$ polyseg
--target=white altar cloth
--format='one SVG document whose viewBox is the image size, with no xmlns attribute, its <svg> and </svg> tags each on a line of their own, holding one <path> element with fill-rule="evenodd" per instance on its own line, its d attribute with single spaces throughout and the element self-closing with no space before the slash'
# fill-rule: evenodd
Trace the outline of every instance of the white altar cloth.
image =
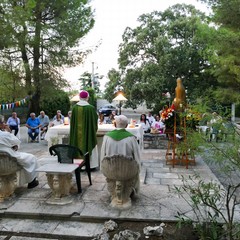
<svg viewBox="0 0 240 240">
<path fill-rule="evenodd" d="M 70 125 L 66 125 L 62 124 L 63 125 L 54 126 L 49 128 L 45 136 L 45 138 L 48 142 L 48 146 L 50 147 L 51 146 L 58 143 L 62 143 L 62 139 L 66 137 L 66 138 L 69 137 L 70 127 Z M 127 127 L 126 130 L 130 132 L 134 135 L 135 135 L 139 142 L 141 150 L 143 147 L 143 130 L 141 125 L 137 125 L 137 126 L 133 128 Z M 103 137 L 106 133 L 115 129 L 115 127 L 111 124 L 100 124 L 102 125 L 98 125 L 97 137 Z M 100 147 L 98 143 L 98 148 L 102 147 L 101 146 Z"/>
</svg>

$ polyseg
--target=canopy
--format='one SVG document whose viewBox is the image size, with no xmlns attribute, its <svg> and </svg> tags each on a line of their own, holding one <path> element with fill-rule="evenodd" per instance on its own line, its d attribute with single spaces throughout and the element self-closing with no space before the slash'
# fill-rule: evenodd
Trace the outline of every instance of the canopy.
<svg viewBox="0 0 240 240">
<path fill-rule="evenodd" d="M 126 99 L 121 93 L 117 95 L 113 100 L 114 101 L 127 101 L 127 97 Z"/>
</svg>

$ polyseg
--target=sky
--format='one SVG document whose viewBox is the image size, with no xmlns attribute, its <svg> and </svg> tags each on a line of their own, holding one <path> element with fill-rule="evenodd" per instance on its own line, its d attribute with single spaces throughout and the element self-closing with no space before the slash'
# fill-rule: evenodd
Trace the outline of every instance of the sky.
<svg viewBox="0 0 240 240">
<path fill-rule="evenodd" d="M 113 68 L 118 69 L 117 58 L 118 60 L 118 47 L 121 42 L 124 31 L 127 27 L 135 28 L 138 24 L 137 20 L 140 15 L 153 12 L 151 11 L 163 11 L 169 7 L 178 3 L 191 4 L 202 11 L 207 11 L 207 7 L 196 0 L 92 0 L 91 5 L 94 12 L 95 25 L 86 36 L 81 44 L 80 49 L 85 49 L 89 48 L 92 50 L 92 54 L 90 54 L 82 65 L 72 68 L 65 69 L 63 74 L 64 78 L 68 80 L 74 90 L 80 90 L 80 84 L 78 80 L 85 71 L 103 76 L 103 77 L 100 81 L 101 86 L 100 89 L 103 90 L 106 83 L 108 81 L 107 76 L 108 71 Z M 100 47 L 96 48 L 97 44 Z"/>
</svg>

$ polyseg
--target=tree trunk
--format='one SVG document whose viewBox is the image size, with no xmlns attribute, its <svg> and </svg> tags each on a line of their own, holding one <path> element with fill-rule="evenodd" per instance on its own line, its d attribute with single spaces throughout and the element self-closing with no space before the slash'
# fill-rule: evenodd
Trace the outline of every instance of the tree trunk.
<svg viewBox="0 0 240 240">
<path fill-rule="evenodd" d="M 38 114 L 40 110 L 40 99 L 41 95 L 40 74 L 41 69 L 40 68 L 40 60 L 41 54 L 40 56 L 41 40 L 41 18 L 40 1 L 37 1 L 37 4 L 35 10 L 35 34 L 33 52 L 33 58 L 34 62 L 33 71 L 33 78 L 35 90 L 34 94 L 31 100 L 30 111 L 35 113 Z"/>
</svg>

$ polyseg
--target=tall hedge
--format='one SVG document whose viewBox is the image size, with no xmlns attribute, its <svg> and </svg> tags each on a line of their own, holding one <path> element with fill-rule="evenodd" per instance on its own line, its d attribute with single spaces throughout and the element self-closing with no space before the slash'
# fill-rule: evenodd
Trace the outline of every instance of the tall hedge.
<svg viewBox="0 0 240 240">
<path fill-rule="evenodd" d="M 70 109 L 70 102 L 69 97 L 67 93 L 63 91 L 57 91 L 48 96 L 46 96 L 41 100 L 40 105 L 41 110 L 42 110 L 48 115 L 50 119 L 54 117 L 56 115 L 56 111 L 60 109 L 62 113 L 65 117 Z M 37 115 L 38 116 L 39 112 Z"/>
</svg>

